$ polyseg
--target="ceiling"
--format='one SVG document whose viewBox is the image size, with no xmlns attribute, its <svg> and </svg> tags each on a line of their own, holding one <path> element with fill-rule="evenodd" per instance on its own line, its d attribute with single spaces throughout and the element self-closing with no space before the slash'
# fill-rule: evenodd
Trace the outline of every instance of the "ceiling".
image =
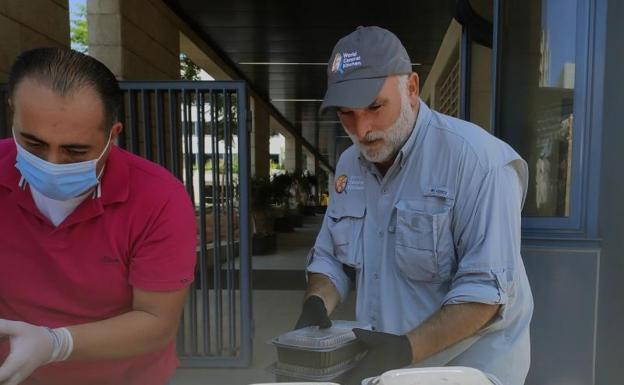
<svg viewBox="0 0 624 385">
<path fill-rule="evenodd" d="M 318 147 L 320 153 L 328 156 L 330 163 L 334 161 L 330 143 L 346 139 L 334 113 L 319 114 L 318 109 L 326 87 L 326 63 L 337 40 L 354 30 L 358 25 L 376 25 L 384 27 L 395 33 L 403 43 L 413 63 L 419 63 L 412 68 L 420 74 L 422 86 L 430 69 L 455 10 L 455 0 L 368 1 L 345 0 L 341 1 L 318 0 L 314 1 L 266 0 L 166 0 L 168 5 L 215 48 L 222 53 L 262 97 L 270 101 L 277 109 L 308 142 Z M 319 130 L 319 141 L 315 140 L 315 130 Z"/>
</svg>

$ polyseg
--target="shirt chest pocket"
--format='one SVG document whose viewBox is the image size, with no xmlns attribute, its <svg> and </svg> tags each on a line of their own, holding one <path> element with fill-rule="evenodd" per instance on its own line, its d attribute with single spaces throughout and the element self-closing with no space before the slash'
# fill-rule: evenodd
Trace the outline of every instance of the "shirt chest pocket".
<svg viewBox="0 0 624 385">
<path fill-rule="evenodd" d="M 355 202 L 350 202 L 337 208 L 333 208 L 328 212 L 329 220 L 329 231 L 331 235 L 335 258 L 345 265 L 357 268 L 361 268 L 362 256 L 362 239 L 365 211 L 365 207 L 363 203 Z"/>
<path fill-rule="evenodd" d="M 437 282 L 443 282 L 449 279 L 455 265 L 455 254 L 453 240 L 450 226 L 451 218 L 451 211 L 449 206 L 441 203 L 433 204 L 429 202 L 410 200 L 404 200 L 396 204 L 396 226 L 395 253 L 396 263 L 401 273 L 414 281 Z"/>
</svg>

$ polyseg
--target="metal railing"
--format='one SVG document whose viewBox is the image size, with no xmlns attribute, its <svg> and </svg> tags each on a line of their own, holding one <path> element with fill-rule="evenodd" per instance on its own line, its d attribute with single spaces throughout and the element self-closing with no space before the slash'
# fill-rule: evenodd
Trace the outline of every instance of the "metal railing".
<svg viewBox="0 0 624 385">
<path fill-rule="evenodd" d="M 124 98 L 125 134 L 120 139 L 120 146 L 162 165 L 183 181 L 195 205 L 198 224 L 198 266 L 195 283 L 191 287 L 178 335 L 178 354 L 184 367 L 247 366 L 251 359 L 251 311 L 249 205 L 249 147 L 246 87 L 243 82 L 195 82 L 173 81 L 169 82 L 121 82 Z"/>
</svg>

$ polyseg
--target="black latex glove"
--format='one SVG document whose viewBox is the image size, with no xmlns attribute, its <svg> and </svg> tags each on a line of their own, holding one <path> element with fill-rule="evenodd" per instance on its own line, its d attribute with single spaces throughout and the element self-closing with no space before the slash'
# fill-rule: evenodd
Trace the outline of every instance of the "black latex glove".
<svg viewBox="0 0 624 385">
<path fill-rule="evenodd" d="M 358 363 L 356 367 L 347 374 L 345 379 L 342 385 L 360 385 L 362 380 L 366 378 L 378 376 L 389 370 L 402 368 L 411 364 L 412 360 L 412 352 L 410 343 L 407 336 L 403 335 L 397 335 L 360 329 L 352 329 L 357 338 L 368 350 L 366 356 Z"/>
<path fill-rule="evenodd" d="M 318 326 L 323 330 L 332 326 L 332 323 L 328 316 L 326 307 L 323 301 L 320 297 L 312 295 L 304 301 L 302 312 L 296 324 L 295 329 L 303 328 L 309 326 Z"/>
</svg>

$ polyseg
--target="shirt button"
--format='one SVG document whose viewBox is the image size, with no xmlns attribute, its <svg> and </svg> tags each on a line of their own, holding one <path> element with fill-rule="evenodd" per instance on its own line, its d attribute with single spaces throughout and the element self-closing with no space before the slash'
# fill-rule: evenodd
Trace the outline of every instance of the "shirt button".
<svg viewBox="0 0 624 385">
<path fill-rule="evenodd" d="M 378 280 L 379 278 L 379 274 L 375 273 L 374 275 L 374 279 Z"/>
<path fill-rule="evenodd" d="M 383 235 L 383 231 L 382 230 L 378 230 L 378 234 L 381 238 Z"/>
<path fill-rule="evenodd" d="M 388 190 L 387 189 L 383 189 L 382 192 L 383 194 L 387 194 L 388 192 Z"/>
</svg>

